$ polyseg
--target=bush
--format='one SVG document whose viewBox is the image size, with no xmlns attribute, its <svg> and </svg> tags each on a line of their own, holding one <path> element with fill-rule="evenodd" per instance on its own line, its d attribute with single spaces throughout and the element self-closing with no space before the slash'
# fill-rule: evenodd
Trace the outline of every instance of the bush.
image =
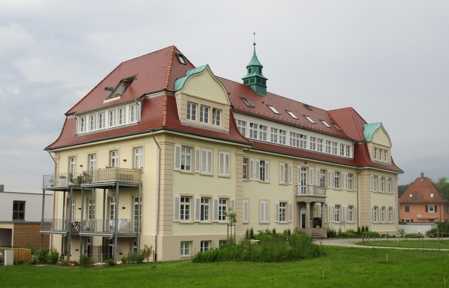
<svg viewBox="0 0 449 288">
<path fill-rule="evenodd" d="M 115 266 L 116 264 L 116 263 L 113 258 L 107 258 L 103 261 L 108 265 L 111 266 Z M 128 260 L 125 256 L 127 262 L 127 260 Z M 123 262 L 123 257 L 122 260 Z M 125 262 L 124 264 L 126 264 Z"/>
<path fill-rule="evenodd" d="M 407 238 L 423 238 L 424 236 L 423 234 L 419 233 L 407 233 L 409 234 L 405 234 L 404 237 Z"/>
<path fill-rule="evenodd" d="M 53 250 L 48 251 L 47 258 L 46 257 L 46 262 L 49 264 L 58 264 L 59 254 L 56 250 L 52 249 Z"/>
<path fill-rule="evenodd" d="M 193 258 L 193 262 L 208 262 L 231 261 L 275 262 L 290 261 L 322 256 L 322 252 L 318 246 L 312 243 L 312 238 L 303 233 L 295 231 L 290 235 L 287 233 L 278 234 L 273 231 L 266 231 L 260 232 L 255 236 L 255 240 L 245 240 L 238 244 L 227 244 L 219 248 L 200 253 Z"/>
<path fill-rule="evenodd" d="M 436 223 L 436 228 L 433 228 L 427 232 L 426 233 L 427 236 L 430 237 L 434 238 L 437 237 L 448 237 L 449 235 L 449 221 L 445 221 L 447 222 L 440 222 Z"/>
<path fill-rule="evenodd" d="M 81 256 L 80 257 L 80 263 L 79 261 L 80 266 L 84 267 L 88 267 L 92 265 L 92 261 L 90 257 L 83 255 Z"/>
<path fill-rule="evenodd" d="M 128 263 L 133 264 L 139 264 L 143 263 L 143 262 L 145 258 L 142 252 L 141 251 L 137 251 L 137 252 L 130 253 L 128 256 Z"/>
</svg>

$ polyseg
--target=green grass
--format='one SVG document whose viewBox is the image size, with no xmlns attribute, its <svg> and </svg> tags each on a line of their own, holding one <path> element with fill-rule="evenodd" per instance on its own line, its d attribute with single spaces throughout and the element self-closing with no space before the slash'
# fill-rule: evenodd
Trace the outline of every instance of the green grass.
<svg viewBox="0 0 449 288">
<path fill-rule="evenodd" d="M 356 243 L 360 245 L 373 246 L 392 247 L 415 248 L 426 248 L 445 249 L 449 249 L 449 240 L 437 240 L 419 239 L 407 240 L 401 239 L 396 240 L 377 240 L 360 242 Z"/>
<path fill-rule="evenodd" d="M 188 262 L 179 262 L 165 263 L 154 266 L 150 264 L 108 267 L 100 268 L 59 267 L 55 266 L 37 267 L 26 265 L 0 268 L 0 286 L 9 288 L 18 287 L 43 287 L 47 288 L 58 287 L 70 288 L 75 287 L 118 287 L 123 288 L 134 287 L 283 287 L 429 287 L 430 283 L 432 287 L 449 287 L 449 253 L 444 252 L 412 251 L 324 247 L 327 255 L 318 258 L 296 262 L 268 263 L 227 262 L 200 264 Z"/>
</svg>

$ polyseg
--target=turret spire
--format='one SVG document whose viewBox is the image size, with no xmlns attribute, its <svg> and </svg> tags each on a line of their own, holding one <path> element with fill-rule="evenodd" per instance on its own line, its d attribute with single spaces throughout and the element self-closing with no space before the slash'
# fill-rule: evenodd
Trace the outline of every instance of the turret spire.
<svg viewBox="0 0 449 288">
<path fill-rule="evenodd" d="M 260 62 L 257 56 L 256 49 L 256 41 L 255 37 L 257 33 L 253 32 L 253 54 L 251 59 L 248 65 L 246 66 L 247 70 L 247 74 L 242 79 L 245 85 L 251 87 L 251 89 L 255 91 L 258 95 L 266 95 L 267 91 L 266 90 L 266 82 L 267 78 L 264 77 L 262 73 L 263 66 Z"/>
</svg>

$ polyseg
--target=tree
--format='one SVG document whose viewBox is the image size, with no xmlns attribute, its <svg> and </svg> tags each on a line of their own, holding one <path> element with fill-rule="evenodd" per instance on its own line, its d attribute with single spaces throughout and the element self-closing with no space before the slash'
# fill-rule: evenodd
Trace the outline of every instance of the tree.
<svg viewBox="0 0 449 288">
<path fill-rule="evenodd" d="M 404 192 L 405 192 L 409 185 L 399 185 L 398 188 L 398 192 L 400 197 Z"/>
<path fill-rule="evenodd" d="M 442 193 L 445 198 L 449 200 L 449 179 L 446 177 L 442 177 L 444 178 L 440 178 L 436 184 L 435 184 L 437 189 Z"/>
</svg>

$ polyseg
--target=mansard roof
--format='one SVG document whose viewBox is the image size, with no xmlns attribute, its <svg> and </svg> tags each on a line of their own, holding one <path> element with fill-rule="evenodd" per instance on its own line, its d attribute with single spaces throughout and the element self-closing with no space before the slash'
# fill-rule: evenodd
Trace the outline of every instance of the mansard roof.
<svg viewBox="0 0 449 288">
<path fill-rule="evenodd" d="M 438 190 L 430 178 L 422 176 L 417 178 L 409 185 L 406 190 L 401 196 L 399 200 L 400 203 L 403 204 L 411 203 L 416 204 L 441 203 L 448 202 Z"/>
<path fill-rule="evenodd" d="M 230 132 L 216 132 L 183 125 L 178 117 L 176 100 L 173 94 L 176 86 L 182 85 L 184 79 L 206 67 L 200 65 L 197 69 L 175 46 L 170 46 L 123 62 L 118 66 L 71 108 L 66 112 L 66 119 L 60 135 L 55 141 L 45 149 L 53 150 L 120 137 L 131 136 L 162 130 L 186 133 L 198 136 L 217 139 L 250 146 L 256 149 L 303 158 L 312 159 L 346 165 L 383 169 L 398 173 L 402 171 L 394 164 L 388 165 L 377 164 L 371 161 L 363 137 L 363 126 L 367 122 L 352 108 L 346 108 L 328 111 L 268 92 L 266 96 L 259 96 L 250 88 L 241 83 L 218 77 L 228 92 L 231 105 Z M 241 136 L 235 124 L 233 113 L 240 113 L 344 139 L 355 142 L 354 159 L 347 159 L 273 144 L 251 141 Z M 142 115 L 139 124 L 82 135 L 76 134 L 76 119 L 74 115 L 87 112 L 137 100 L 142 101 Z M 108 87 L 115 87 L 119 81 L 130 77 L 134 79 L 121 97 L 112 101 L 105 99 L 109 94 Z M 160 97 L 142 97 L 157 92 L 163 92 Z M 276 108 L 280 113 L 276 115 L 269 107 L 270 105 Z M 294 119 L 288 112 L 294 113 Z M 178 58 L 182 56 L 183 62 Z M 313 119 L 314 123 L 307 119 Z"/>
</svg>

